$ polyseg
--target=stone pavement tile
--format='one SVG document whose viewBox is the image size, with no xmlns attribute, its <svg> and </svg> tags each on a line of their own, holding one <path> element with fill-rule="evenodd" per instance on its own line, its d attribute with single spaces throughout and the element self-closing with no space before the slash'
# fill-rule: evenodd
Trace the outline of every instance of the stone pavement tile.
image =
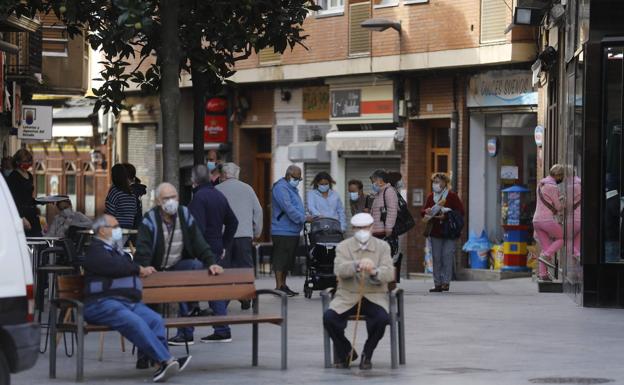
<svg viewBox="0 0 624 385">
<path fill-rule="evenodd" d="M 366 374 L 356 369 L 347 370 L 323 369 L 321 303 L 317 291 L 311 300 L 300 296 L 289 300 L 289 370 L 284 372 L 279 369 L 279 328 L 272 325 L 260 325 L 260 367 L 251 368 L 251 326 L 241 325 L 232 327 L 234 342 L 227 344 L 196 344 L 190 348 L 194 358 L 185 372 L 171 379 L 170 384 L 214 384 L 243 385 L 362 383 L 423 384 L 531 384 L 530 379 L 543 378 L 558 381 L 566 377 L 606 378 L 624 384 L 624 335 L 621 331 L 623 311 L 612 309 L 593 309 L 577 307 L 565 294 L 538 294 L 534 283 L 529 278 L 496 282 L 452 282 L 450 293 L 427 293 L 431 283 L 426 280 L 404 280 L 401 285 L 406 291 L 407 365 L 397 370 L 390 369 L 389 342 L 386 335 L 373 356 L 374 369 Z M 87 335 L 85 370 L 86 381 L 90 384 L 137 384 L 151 382 L 151 372 L 134 370 L 135 357 L 131 355 L 129 342 L 125 354 L 120 351 L 119 336 L 114 333 L 105 333 L 104 361 L 97 361 L 99 335 Z M 37 383 L 72 384 L 75 371 L 74 360 L 64 357 L 61 344 L 56 380 L 47 379 L 48 356 L 41 355 L 36 367 L 13 377 L 13 385 L 28 385 Z M 261 298 L 261 311 L 279 312 L 279 301 L 270 297 Z M 357 348 L 361 350 L 366 334 L 364 326 L 358 328 Z M 258 280 L 258 287 L 272 288 L 273 282 L 270 278 L 262 278 Z M 293 289 L 298 290 L 304 283 L 299 277 L 288 281 Z M 196 340 L 212 332 L 208 327 L 196 330 Z M 234 302 L 229 308 L 232 313 L 241 313 L 239 304 Z M 184 355 L 184 347 L 173 347 L 174 355 Z M 346 333 L 351 340 L 352 322 Z"/>
</svg>

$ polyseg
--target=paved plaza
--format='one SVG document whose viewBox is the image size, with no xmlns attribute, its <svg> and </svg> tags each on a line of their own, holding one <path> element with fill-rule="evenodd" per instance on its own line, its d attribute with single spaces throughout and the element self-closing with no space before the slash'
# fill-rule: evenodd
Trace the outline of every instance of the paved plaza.
<svg viewBox="0 0 624 385">
<path fill-rule="evenodd" d="M 169 384 L 214 384 L 243 385 L 364 383 L 387 384 L 471 384 L 600 383 L 599 379 L 624 385 L 624 353 L 623 310 L 580 308 L 564 294 L 538 294 L 536 284 L 527 278 L 493 282 L 453 282 L 450 293 L 429 294 L 430 280 L 406 280 L 401 284 L 406 292 L 407 365 L 395 371 L 390 368 L 389 342 L 386 336 L 375 352 L 372 371 L 323 369 L 321 302 L 317 292 L 310 301 L 302 296 L 289 300 L 289 370 L 279 370 L 279 328 L 271 325 L 260 325 L 260 366 L 251 368 L 251 325 L 234 326 L 232 330 L 234 341 L 228 344 L 195 344 L 191 349 L 193 360 L 186 371 L 170 380 Z M 131 345 L 126 342 L 126 353 L 121 352 L 119 335 L 106 332 L 103 361 L 97 361 L 99 334 L 88 335 L 86 339 L 85 381 L 91 384 L 135 384 L 151 382 L 151 372 L 134 370 L 135 358 L 131 354 Z M 41 355 L 35 369 L 15 375 L 12 383 L 16 385 L 44 384 L 72 384 L 75 372 L 75 360 L 64 356 L 62 343 L 59 348 L 58 379 L 48 381 L 48 355 Z M 261 303 L 261 311 L 278 311 L 279 302 L 266 296 Z M 358 328 L 357 347 L 359 351 L 365 339 L 364 325 Z M 271 278 L 260 278 L 257 287 L 272 288 Z M 212 332 L 207 327 L 196 330 L 196 340 Z M 302 279 L 291 279 L 291 288 L 301 288 Z M 241 312 L 238 302 L 230 305 L 231 312 Z M 184 347 L 173 347 L 174 354 L 184 355 Z M 352 325 L 347 332 L 350 339 Z"/>
</svg>

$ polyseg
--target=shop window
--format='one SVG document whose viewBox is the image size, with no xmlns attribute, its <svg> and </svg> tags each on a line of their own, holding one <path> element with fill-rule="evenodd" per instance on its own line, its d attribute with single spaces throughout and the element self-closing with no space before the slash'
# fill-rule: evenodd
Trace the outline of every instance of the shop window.
<svg viewBox="0 0 624 385">
<path fill-rule="evenodd" d="M 74 209 L 77 209 L 77 189 L 76 166 L 74 162 L 65 162 L 65 195 L 68 195 Z"/>
<path fill-rule="evenodd" d="M 624 236 L 622 222 L 622 208 L 624 201 L 624 167 L 622 167 L 622 153 L 624 146 L 622 127 L 623 127 L 622 104 L 624 100 L 624 47 L 620 46 L 604 48 L 604 80 L 603 89 L 604 109 L 603 134 L 604 140 L 603 145 L 604 163 L 604 189 L 605 193 L 603 206 L 604 214 L 604 230 L 603 234 L 604 244 L 604 262 L 620 262 L 622 258 Z"/>
<path fill-rule="evenodd" d="M 83 180 L 84 202 L 84 214 L 90 217 L 95 217 L 95 178 L 94 174 L 95 170 L 95 165 L 90 162 L 85 162 L 83 165 L 83 171 L 84 175 Z"/>
<path fill-rule="evenodd" d="M 46 183 L 45 168 L 42 161 L 37 161 L 33 169 L 35 176 L 34 174 L 35 189 L 37 197 L 46 195 Z M 39 207 L 43 216 L 46 212 L 46 205 L 39 206 Z"/>
<path fill-rule="evenodd" d="M 430 175 L 439 172 L 450 174 L 450 145 L 449 128 L 431 128 L 431 142 L 430 165 Z"/>
</svg>

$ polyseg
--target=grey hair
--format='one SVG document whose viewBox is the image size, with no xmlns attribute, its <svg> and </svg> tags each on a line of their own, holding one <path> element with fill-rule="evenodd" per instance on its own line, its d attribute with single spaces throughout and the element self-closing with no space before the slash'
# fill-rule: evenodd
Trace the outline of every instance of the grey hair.
<svg viewBox="0 0 624 385">
<path fill-rule="evenodd" d="M 301 171 L 301 168 L 295 165 L 289 165 L 287 169 L 285 175 L 286 177 L 290 176 L 296 171 Z"/>
<path fill-rule="evenodd" d="M 166 186 L 173 188 L 177 193 L 177 190 L 174 185 L 168 182 L 164 182 L 160 184 L 159 184 L 155 192 L 155 198 L 158 199 L 160 198 L 161 192 L 163 188 L 164 187 L 168 187 Z"/>
<path fill-rule="evenodd" d="M 92 225 L 92 229 L 95 235 L 97 235 L 100 229 L 108 225 L 106 214 L 100 216 L 95 219 Z"/>
<path fill-rule="evenodd" d="M 240 167 L 236 164 L 232 162 L 227 162 L 222 165 L 222 171 L 225 177 L 228 178 L 239 179 L 240 171 Z"/>
<path fill-rule="evenodd" d="M 200 164 L 193 167 L 192 170 L 191 180 L 193 184 L 200 185 L 206 184 L 211 182 L 211 175 L 206 165 Z"/>
</svg>

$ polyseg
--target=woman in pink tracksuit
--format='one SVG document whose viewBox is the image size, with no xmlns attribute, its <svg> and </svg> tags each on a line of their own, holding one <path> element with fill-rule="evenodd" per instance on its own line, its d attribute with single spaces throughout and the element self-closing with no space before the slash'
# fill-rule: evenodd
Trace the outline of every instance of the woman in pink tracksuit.
<svg viewBox="0 0 624 385">
<path fill-rule="evenodd" d="M 541 247 L 541 256 L 550 261 L 563 245 L 563 229 L 559 219 L 563 211 L 560 192 L 557 185 L 563 180 L 564 174 L 564 167 L 556 163 L 550 170 L 550 175 L 539 182 L 537 192 L 536 208 L 533 219 L 534 234 Z M 541 278 L 547 277 L 547 269 L 545 265 L 540 262 L 538 274 Z"/>
</svg>

